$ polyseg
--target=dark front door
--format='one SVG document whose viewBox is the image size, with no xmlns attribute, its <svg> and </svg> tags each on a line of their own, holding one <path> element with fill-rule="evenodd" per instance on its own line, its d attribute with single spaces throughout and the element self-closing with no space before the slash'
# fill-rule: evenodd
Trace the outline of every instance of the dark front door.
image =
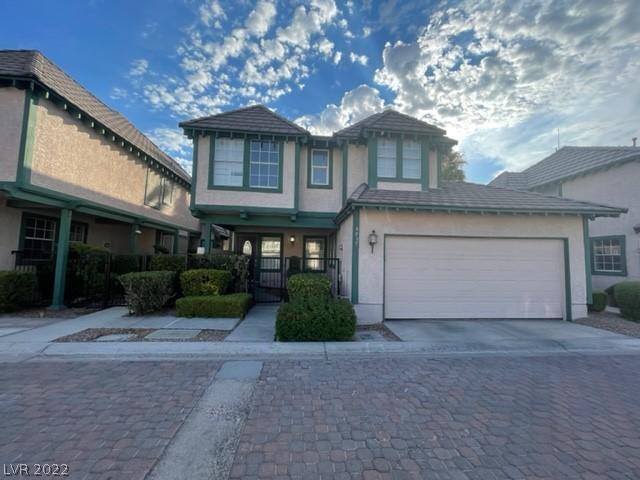
<svg viewBox="0 0 640 480">
<path fill-rule="evenodd" d="M 256 302 L 280 302 L 283 297 L 283 286 L 282 234 L 237 234 L 236 253 L 247 255 L 251 257 L 250 274 L 250 284 Z"/>
</svg>

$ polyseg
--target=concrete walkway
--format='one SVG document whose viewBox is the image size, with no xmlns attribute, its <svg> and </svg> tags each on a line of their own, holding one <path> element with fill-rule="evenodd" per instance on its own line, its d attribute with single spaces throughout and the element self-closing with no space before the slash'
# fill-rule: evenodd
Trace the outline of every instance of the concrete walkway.
<svg viewBox="0 0 640 480">
<path fill-rule="evenodd" d="M 226 337 L 224 341 L 231 342 L 273 342 L 275 334 L 275 320 L 279 304 L 260 304 L 253 307 L 243 321 Z"/>
</svg>

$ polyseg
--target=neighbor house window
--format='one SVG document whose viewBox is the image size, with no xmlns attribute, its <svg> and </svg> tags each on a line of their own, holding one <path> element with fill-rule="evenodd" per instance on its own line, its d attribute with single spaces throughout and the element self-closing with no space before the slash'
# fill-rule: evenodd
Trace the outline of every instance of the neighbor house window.
<svg viewBox="0 0 640 480">
<path fill-rule="evenodd" d="M 402 177 L 406 179 L 421 179 L 421 146 L 418 142 L 410 140 L 404 140 L 402 146 Z"/>
<path fill-rule="evenodd" d="M 277 189 L 279 185 L 280 155 L 278 143 L 271 141 L 259 141 L 251 140 L 250 145 L 250 187 L 255 188 L 264 188 Z"/>
<path fill-rule="evenodd" d="M 320 271 L 324 271 L 325 267 L 326 245 L 326 239 L 321 237 L 319 238 L 305 238 L 304 243 L 304 254 L 305 270 Z"/>
<path fill-rule="evenodd" d="M 330 183 L 330 165 L 329 150 L 311 150 L 310 173 L 310 185 L 317 186 L 328 186 Z"/>
<path fill-rule="evenodd" d="M 147 172 L 145 199 L 145 205 L 158 209 L 159 209 L 162 203 L 162 195 L 163 183 L 162 176 L 156 171 L 148 167 Z"/>
<path fill-rule="evenodd" d="M 396 160 L 397 156 L 396 141 L 392 139 L 379 138 L 377 142 L 377 177 L 394 178 L 396 177 Z"/>
<path fill-rule="evenodd" d="M 240 139 L 218 138 L 215 141 L 215 146 L 213 166 L 213 184 L 217 186 L 222 186 L 243 187 L 243 181 L 244 145 L 244 140 Z"/>
<path fill-rule="evenodd" d="M 162 204 L 168 206 L 170 206 L 173 202 L 174 182 L 164 177 L 163 181 Z"/>
<path fill-rule="evenodd" d="M 22 242 L 22 260 L 33 261 L 51 259 L 56 236 L 57 220 L 44 217 L 33 216 L 29 215 L 24 217 L 24 228 Z"/>
<path fill-rule="evenodd" d="M 592 265 L 593 273 L 597 274 L 622 275 L 626 275 L 625 240 L 625 236 L 613 236 L 609 237 L 604 237 L 592 238 Z"/>
<path fill-rule="evenodd" d="M 87 224 L 83 223 L 76 222 L 72 222 L 70 226 L 70 230 L 69 241 L 73 242 L 86 243 L 87 239 Z"/>
</svg>

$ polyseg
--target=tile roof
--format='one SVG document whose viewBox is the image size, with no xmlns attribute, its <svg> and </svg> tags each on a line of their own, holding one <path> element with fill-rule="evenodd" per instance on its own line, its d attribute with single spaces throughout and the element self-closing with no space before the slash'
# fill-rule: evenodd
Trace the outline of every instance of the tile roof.
<svg viewBox="0 0 640 480">
<path fill-rule="evenodd" d="M 33 79 L 60 96 L 68 102 L 120 137 L 163 165 L 187 182 L 191 181 L 190 175 L 173 159 L 158 147 L 122 115 L 118 112 L 110 108 L 38 51 L 32 50 L 0 50 L 0 76 Z"/>
<path fill-rule="evenodd" d="M 605 215 L 616 216 L 627 211 L 626 209 L 528 192 L 464 182 L 443 182 L 441 188 L 424 191 L 406 191 L 375 189 L 370 188 L 365 184 L 360 185 L 349 198 L 349 203 L 359 205 L 379 205 L 405 207 L 429 207 L 438 210 L 462 210 L 477 211 L 482 210 L 521 213 L 567 213 Z"/>
<path fill-rule="evenodd" d="M 490 185 L 521 189 L 528 189 L 554 182 L 593 170 L 610 166 L 617 163 L 635 160 L 640 160 L 640 147 L 583 147 L 565 146 L 544 159 L 521 172 L 505 172 L 491 181 Z"/>
<path fill-rule="evenodd" d="M 372 115 L 333 134 L 338 137 L 358 138 L 362 136 L 365 129 L 370 129 L 384 131 L 396 131 L 420 134 L 428 134 L 445 135 L 446 131 L 435 126 L 405 114 L 403 114 L 392 109 L 389 109 Z"/>
<path fill-rule="evenodd" d="M 230 130 L 237 130 L 250 132 L 276 134 L 293 135 L 310 135 L 307 130 L 277 114 L 263 105 L 255 105 L 246 107 L 209 116 L 182 122 L 178 125 L 184 129 L 191 128 Z"/>
</svg>

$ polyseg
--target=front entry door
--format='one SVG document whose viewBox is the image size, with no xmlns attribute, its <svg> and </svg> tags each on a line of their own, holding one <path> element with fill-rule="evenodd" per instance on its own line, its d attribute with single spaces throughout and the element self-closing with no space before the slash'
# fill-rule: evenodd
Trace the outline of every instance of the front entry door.
<svg viewBox="0 0 640 480">
<path fill-rule="evenodd" d="M 278 234 L 237 234 L 236 253 L 248 255 L 251 259 L 250 272 L 251 272 L 250 281 L 255 302 L 279 302 L 283 299 L 282 236 Z"/>
</svg>

